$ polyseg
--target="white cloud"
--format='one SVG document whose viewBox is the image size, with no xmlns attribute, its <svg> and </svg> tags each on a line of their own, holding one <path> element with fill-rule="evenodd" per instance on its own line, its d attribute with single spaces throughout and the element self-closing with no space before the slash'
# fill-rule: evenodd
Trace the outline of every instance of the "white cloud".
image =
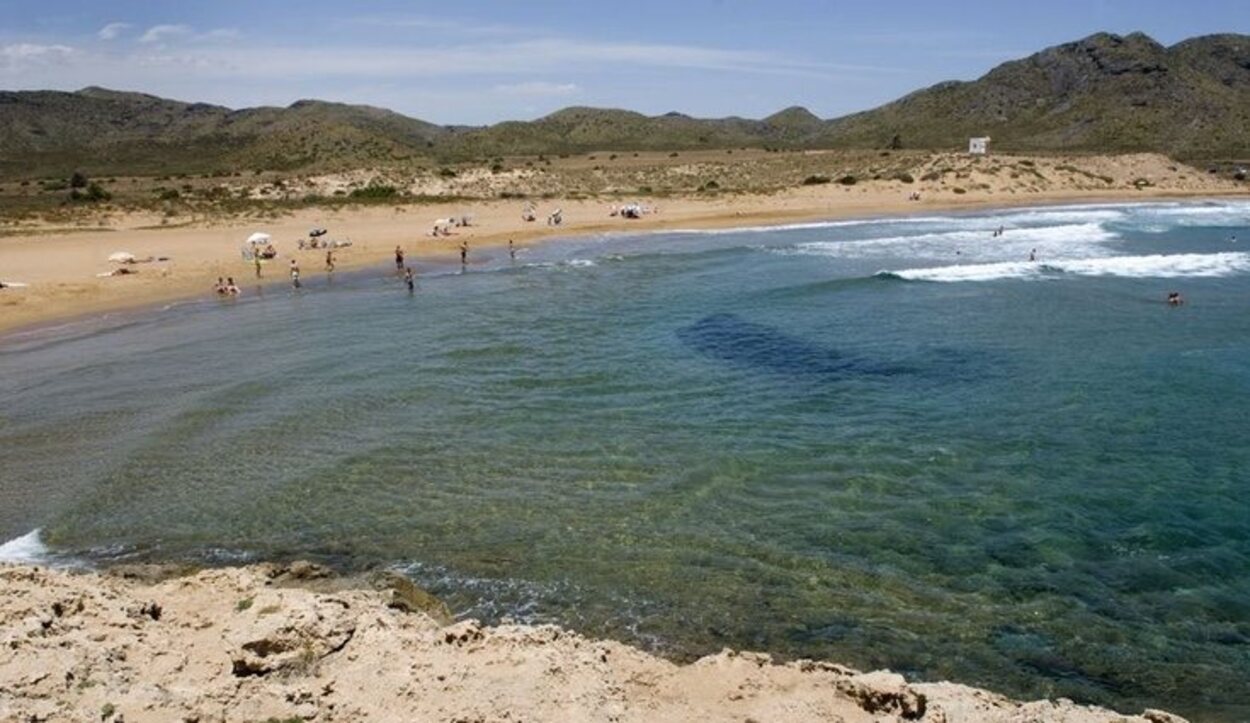
<svg viewBox="0 0 1250 723">
<path fill-rule="evenodd" d="M 495 42 L 471 43 L 439 47 L 272 47 L 233 49 L 228 52 L 203 51 L 221 75 L 245 74 L 251 77 L 282 78 L 331 77 L 395 78 L 456 77 L 476 75 L 510 75 L 564 72 L 572 66 L 581 70 L 650 67 L 786 75 L 804 77 L 828 77 L 843 71 L 868 72 L 888 69 L 828 65 L 791 59 L 770 53 L 691 46 L 636 43 L 602 43 L 550 38 L 503 43 Z"/>
<path fill-rule="evenodd" d="M 150 44 L 162 42 L 166 40 L 181 37 L 191 36 L 192 30 L 189 26 L 180 24 L 163 24 L 150 27 L 139 39 L 140 43 Z"/>
<path fill-rule="evenodd" d="M 508 95 L 538 97 L 565 96 L 577 93 L 581 90 L 575 83 L 555 83 L 539 81 L 498 85 L 493 88 L 495 92 Z"/>
<path fill-rule="evenodd" d="M 102 40 L 113 40 L 119 37 L 125 31 L 133 26 L 129 23 L 121 22 L 112 22 L 100 29 L 97 35 Z"/>
<path fill-rule="evenodd" d="M 4 46 L 0 46 L 0 66 L 7 67 L 13 67 L 35 63 L 56 63 L 65 61 L 76 53 L 76 49 L 62 45 L 44 45 L 28 43 L 19 43 Z"/>
</svg>

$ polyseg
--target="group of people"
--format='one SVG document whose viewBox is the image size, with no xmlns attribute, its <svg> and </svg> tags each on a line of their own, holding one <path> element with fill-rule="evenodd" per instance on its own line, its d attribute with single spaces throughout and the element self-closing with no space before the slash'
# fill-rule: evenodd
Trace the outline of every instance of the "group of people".
<svg viewBox="0 0 1250 723">
<path fill-rule="evenodd" d="M 394 253 L 395 268 L 400 273 L 409 292 L 415 292 L 415 270 L 406 264 L 406 255 L 402 246 L 396 245 Z M 219 296 L 232 296 L 240 294 L 240 290 L 232 276 L 224 280 L 220 276 L 213 288 Z M 289 274 L 292 286 L 296 289 L 302 288 L 301 272 L 298 260 L 292 257 L 289 267 Z M 467 268 L 469 253 L 469 243 L 463 240 L 459 246 L 460 261 L 462 268 Z M 332 274 L 336 268 L 333 248 L 327 250 L 325 260 L 325 271 Z M 516 261 L 517 252 L 513 239 L 508 239 L 508 251 L 510 259 Z M 256 274 L 259 279 L 261 275 L 260 254 L 256 258 Z"/>
</svg>

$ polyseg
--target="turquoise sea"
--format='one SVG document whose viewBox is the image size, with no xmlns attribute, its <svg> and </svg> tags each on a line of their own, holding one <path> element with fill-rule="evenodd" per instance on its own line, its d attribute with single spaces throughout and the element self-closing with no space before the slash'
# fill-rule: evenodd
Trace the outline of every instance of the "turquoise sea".
<svg viewBox="0 0 1250 723">
<path fill-rule="evenodd" d="M 466 617 L 562 623 L 589 634 L 620 638 L 682 660 L 729 646 L 898 670 L 915 679 L 950 679 L 1019 696 L 1063 696 L 1131 711 L 1160 706 L 1203 720 L 1250 720 L 1250 201 L 1216 201 L 1037 208 L 806 224 L 781 228 L 576 238 L 523 251 L 514 263 L 500 250 L 478 251 L 468 268 L 426 263 L 411 297 L 387 268 L 308 281 L 303 290 L 248 287 L 236 302 L 207 300 L 0 337 L 0 541 L 0 557 L 76 563 L 188 559 L 214 564 L 305 557 L 347 568 L 381 566 L 404 570 Z M 1163 303 L 1169 290 L 1186 297 L 1180 308 Z"/>
</svg>

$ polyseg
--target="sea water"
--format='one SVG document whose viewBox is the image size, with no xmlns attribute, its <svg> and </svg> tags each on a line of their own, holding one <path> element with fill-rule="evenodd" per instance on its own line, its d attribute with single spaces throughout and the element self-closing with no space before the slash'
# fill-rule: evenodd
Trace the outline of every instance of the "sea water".
<svg viewBox="0 0 1250 723">
<path fill-rule="evenodd" d="M 524 250 L 514 262 L 500 249 L 472 249 L 469 268 L 421 264 L 416 294 L 383 268 L 287 287 L 248 287 L 238 301 L 206 301 L 0 338 L 0 538 L 6 558 L 100 564 L 121 560 L 195 560 L 213 564 L 293 558 L 404 570 L 467 616 L 565 624 L 589 634 L 618 637 L 682 660 L 728 646 L 892 668 L 916 679 L 951 679 L 1020 696 L 1061 696 L 1128 709 L 1161 706 L 1204 718 L 1250 718 L 1250 202 L 1222 202 L 1057 207 L 808 224 L 784 228 L 579 238 Z M 1188 303 L 1166 305 L 1171 290 Z"/>
</svg>

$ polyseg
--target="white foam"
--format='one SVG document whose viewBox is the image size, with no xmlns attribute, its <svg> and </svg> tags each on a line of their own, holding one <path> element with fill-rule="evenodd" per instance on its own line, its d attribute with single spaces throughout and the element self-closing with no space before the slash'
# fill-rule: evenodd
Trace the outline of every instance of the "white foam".
<svg viewBox="0 0 1250 723">
<path fill-rule="evenodd" d="M 6 542 L 0 546 L 0 562 L 21 563 L 32 563 L 44 561 L 48 554 L 48 549 L 40 539 L 40 529 L 35 529 L 25 535 Z"/>
<path fill-rule="evenodd" d="M 1083 276 L 1107 276 L 1138 278 L 1221 277 L 1250 272 L 1250 253 L 1218 253 L 1107 257 L 1101 258 L 1067 259 L 1039 262 L 1007 262 L 908 269 L 878 272 L 877 276 L 901 278 L 908 280 L 942 282 L 985 281 L 1004 279 L 1035 279 L 1064 274 Z"/>
<path fill-rule="evenodd" d="M 1119 238 L 1117 234 L 1104 228 L 1098 222 L 1006 230 L 1002 236 L 993 236 L 990 230 L 962 230 L 938 233 L 925 233 L 858 240 L 809 242 L 792 247 L 787 252 L 843 258 L 950 258 L 956 251 L 972 259 L 990 261 L 1026 257 L 1034 248 L 1048 256 L 1094 256 L 1107 252 L 1101 245 Z"/>
</svg>

